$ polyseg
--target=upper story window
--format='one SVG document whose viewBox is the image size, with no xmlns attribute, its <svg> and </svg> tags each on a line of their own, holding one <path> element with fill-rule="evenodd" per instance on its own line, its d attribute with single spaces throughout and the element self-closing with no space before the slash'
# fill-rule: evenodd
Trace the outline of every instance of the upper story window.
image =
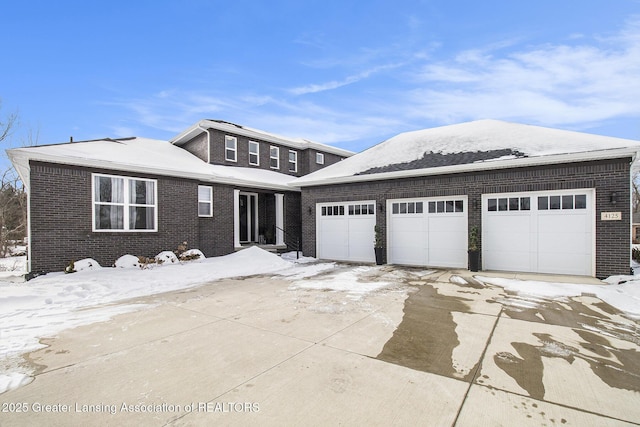
<svg viewBox="0 0 640 427">
<path fill-rule="evenodd" d="M 198 186 L 198 217 L 213 217 L 213 188 L 209 186 Z"/>
<path fill-rule="evenodd" d="M 279 157 L 279 147 L 275 146 L 270 146 L 270 167 L 273 169 L 279 169 L 279 162 L 280 158 Z"/>
<path fill-rule="evenodd" d="M 320 165 L 323 165 L 324 163 L 324 154 L 322 153 L 316 153 L 316 163 Z"/>
<path fill-rule="evenodd" d="M 93 174 L 93 231 L 157 231 L 157 189 L 156 180 L 97 174 Z"/>
<path fill-rule="evenodd" d="M 289 150 L 289 166 L 288 170 L 291 172 L 297 172 L 297 152 L 292 150 Z"/>
<path fill-rule="evenodd" d="M 235 162 L 237 161 L 237 138 L 230 136 L 225 136 L 225 160 Z"/>
<path fill-rule="evenodd" d="M 254 141 L 249 141 L 249 164 L 252 165 L 259 165 L 259 143 Z"/>
</svg>

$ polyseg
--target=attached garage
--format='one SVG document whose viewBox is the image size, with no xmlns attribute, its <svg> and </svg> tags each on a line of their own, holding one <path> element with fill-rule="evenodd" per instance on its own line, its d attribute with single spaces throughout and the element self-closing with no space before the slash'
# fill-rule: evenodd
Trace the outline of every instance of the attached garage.
<svg viewBox="0 0 640 427">
<path fill-rule="evenodd" d="M 387 200 L 388 224 L 388 262 L 394 264 L 438 267 L 467 268 L 467 196 L 401 199 Z"/>
<path fill-rule="evenodd" d="M 518 193 L 486 194 L 482 196 L 482 252 L 483 268 L 487 270 L 499 270 L 580 275 L 595 275 L 595 210 L 593 189 L 578 190 Z"/>
<path fill-rule="evenodd" d="M 317 222 L 316 236 L 317 248 L 317 257 L 323 259 L 357 262 L 375 262 L 375 256 L 373 247 L 374 241 L 374 227 L 376 223 L 376 208 L 375 201 L 358 201 L 356 202 L 321 203 L 316 204 Z"/>
</svg>

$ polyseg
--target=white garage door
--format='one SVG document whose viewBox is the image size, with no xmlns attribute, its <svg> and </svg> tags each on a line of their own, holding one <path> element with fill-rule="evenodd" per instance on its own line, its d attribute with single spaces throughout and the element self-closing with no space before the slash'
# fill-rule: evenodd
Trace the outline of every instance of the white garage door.
<svg viewBox="0 0 640 427">
<path fill-rule="evenodd" d="M 467 197 L 462 195 L 457 197 L 423 198 L 390 200 L 387 202 L 388 216 L 388 263 L 408 265 L 442 267 L 467 268 Z"/>
<path fill-rule="evenodd" d="M 594 202 L 594 191 L 590 189 L 569 191 L 517 193 L 483 195 L 482 206 L 482 261 L 483 269 L 581 275 L 594 275 L 594 231 L 595 227 Z"/>
<path fill-rule="evenodd" d="M 374 243 L 374 227 L 376 223 L 375 207 L 375 201 L 359 201 L 357 202 L 346 202 L 317 204 L 317 228 L 316 232 L 317 252 L 317 257 L 323 259 L 360 262 L 375 262 Z"/>
</svg>

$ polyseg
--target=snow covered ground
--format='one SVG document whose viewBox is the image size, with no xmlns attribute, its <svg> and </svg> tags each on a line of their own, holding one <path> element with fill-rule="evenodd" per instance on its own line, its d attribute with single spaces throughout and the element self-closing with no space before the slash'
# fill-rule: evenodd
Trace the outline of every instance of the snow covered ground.
<svg viewBox="0 0 640 427">
<path fill-rule="evenodd" d="M 23 366 L 22 354 L 44 347 L 39 339 L 57 335 L 62 330 L 108 319 L 118 314 L 142 308 L 140 304 L 126 304 L 123 300 L 193 287 L 219 279 L 264 274 L 281 277 L 291 281 L 290 289 L 318 289 L 345 292 L 352 296 L 363 295 L 394 283 L 393 277 L 372 279 L 378 267 L 360 266 L 337 271 L 335 263 L 318 263 L 315 259 L 303 257 L 297 259 L 294 251 L 281 257 L 254 247 L 230 255 L 180 263 L 169 262 L 147 268 L 100 268 L 90 262 L 78 262 L 75 267 L 79 272 L 71 274 L 52 273 L 25 283 L 13 283 L 0 278 L 0 393 L 26 384 L 32 380 L 30 369 Z M 640 276 L 610 277 L 608 285 L 574 284 L 537 282 L 477 276 L 480 281 L 519 293 L 549 298 L 568 297 L 585 294 L 594 295 L 634 317 L 640 318 Z M 21 271 L 24 259 L 4 260 Z"/>
</svg>

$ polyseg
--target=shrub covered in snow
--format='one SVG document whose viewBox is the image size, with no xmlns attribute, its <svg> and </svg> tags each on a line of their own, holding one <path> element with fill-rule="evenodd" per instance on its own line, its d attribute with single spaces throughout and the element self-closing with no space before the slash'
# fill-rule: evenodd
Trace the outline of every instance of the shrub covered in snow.
<svg viewBox="0 0 640 427">
<path fill-rule="evenodd" d="M 155 256 L 155 259 L 158 264 L 169 264 L 176 263 L 178 262 L 178 258 L 173 252 L 169 251 L 162 251 L 162 252 Z"/>
<path fill-rule="evenodd" d="M 115 267 L 120 268 L 141 268 L 141 264 L 138 257 L 128 254 L 122 256 L 115 261 Z"/>
<path fill-rule="evenodd" d="M 198 249 L 190 249 L 181 253 L 180 258 L 181 261 L 188 261 L 192 260 L 205 259 L 205 257 L 203 253 Z"/>
<path fill-rule="evenodd" d="M 100 269 L 102 268 L 100 264 L 95 260 L 91 258 L 85 258 L 74 263 L 75 271 L 88 271 Z"/>
</svg>

